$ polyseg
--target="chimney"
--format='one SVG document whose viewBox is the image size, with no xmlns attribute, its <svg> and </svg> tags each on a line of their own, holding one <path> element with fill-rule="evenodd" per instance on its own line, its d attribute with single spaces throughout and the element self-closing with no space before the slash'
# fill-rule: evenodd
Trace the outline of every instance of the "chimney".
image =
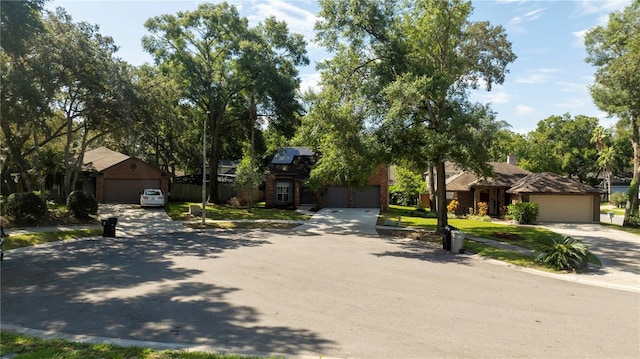
<svg viewBox="0 0 640 359">
<path fill-rule="evenodd" d="M 508 163 L 515 166 L 517 165 L 516 163 L 517 161 L 515 156 L 511 154 L 507 155 L 507 163 Z"/>
</svg>

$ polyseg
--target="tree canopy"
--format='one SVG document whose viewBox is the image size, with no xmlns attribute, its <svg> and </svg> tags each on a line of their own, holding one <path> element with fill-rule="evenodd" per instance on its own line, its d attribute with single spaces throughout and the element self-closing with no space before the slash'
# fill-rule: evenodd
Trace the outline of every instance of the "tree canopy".
<svg viewBox="0 0 640 359">
<path fill-rule="evenodd" d="M 321 64 L 323 86 L 330 85 L 360 113 L 366 110 L 364 129 L 375 126 L 379 129 L 379 142 L 385 152 L 408 162 L 436 165 L 437 172 L 438 227 L 447 225 L 444 164 L 447 160 L 481 173 L 488 173 L 488 148 L 495 132 L 506 124 L 496 121 L 490 109 L 485 105 L 470 103 L 467 90 L 482 87 L 491 90 L 492 85 L 502 83 L 507 72 L 506 66 L 516 59 L 503 27 L 468 20 L 472 10 L 471 2 L 458 0 L 448 1 L 433 1 L 425 0 L 396 2 L 369 0 L 354 2 L 334 0 L 320 0 L 320 19 L 316 26 L 318 41 L 334 53 L 334 57 Z"/>
<path fill-rule="evenodd" d="M 630 194 L 630 198 L 625 217 L 625 224 L 629 224 L 629 217 L 633 216 L 638 217 L 638 185 L 640 178 L 640 0 L 635 0 L 622 11 L 612 13 L 606 26 L 598 26 L 589 31 L 585 37 L 585 43 L 588 56 L 585 60 L 596 67 L 595 82 L 591 87 L 591 94 L 597 106 L 612 116 L 616 116 L 632 130 L 631 138 L 634 154 L 634 174 Z"/>
<path fill-rule="evenodd" d="M 180 12 L 175 15 L 163 15 L 149 19 L 145 24 L 151 34 L 143 38 L 144 48 L 154 56 L 156 63 L 172 76 L 181 87 L 183 100 L 200 109 L 202 118 L 206 116 L 209 126 L 209 161 L 211 178 L 215 178 L 218 160 L 225 144 L 241 143 L 256 125 L 257 119 L 249 117 L 250 103 L 256 103 L 256 108 L 262 110 L 276 128 L 289 133 L 293 127 L 290 122 L 297 120 L 295 113 L 298 108 L 296 93 L 299 83 L 296 66 L 308 63 L 304 41 L 301 35 L 289 33 L 286 24 L 271 18 L 253 28 L 249 28 L 248 20 L 239 16 L 237 8 L 227 3 L 214 4 L 202 4 L 194 11 Z M 216 181 L 211 181 L 209 196 L 213 202 L 218 202 Z"/>
</svg>

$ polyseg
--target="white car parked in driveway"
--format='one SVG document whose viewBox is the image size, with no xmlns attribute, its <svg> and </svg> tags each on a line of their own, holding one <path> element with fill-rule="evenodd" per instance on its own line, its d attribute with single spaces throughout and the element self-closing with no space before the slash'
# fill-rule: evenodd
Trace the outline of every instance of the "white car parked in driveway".
<svg viewBox="0 0 640 359">
<path fill-rule="evenodd" d="M 149 207 L 153 206 L 160 207 L 164 207 L 165 203 L 165 199 L 163 194 L 160 189 L 144 189 L 140 196 L 140 207 Z"/>
</svg>

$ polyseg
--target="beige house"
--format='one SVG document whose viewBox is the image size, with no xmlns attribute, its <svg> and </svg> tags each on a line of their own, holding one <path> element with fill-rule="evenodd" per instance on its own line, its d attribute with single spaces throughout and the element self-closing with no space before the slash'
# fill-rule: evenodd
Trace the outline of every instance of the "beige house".
<svg viewBox="0 0 640 359">
<path fill-rule="evenodd" d="M 538 222 L 585 223 L 600 223 L 600 198 L 601 192 L 595 187 L 581 183 L 575 180 L 551 173 L 532 173 L 513 184 L 507 193 L 515 197 L 514 200 L 521 202 L 530 202 L 537 203 L 539 207 Z"/>
</svg>

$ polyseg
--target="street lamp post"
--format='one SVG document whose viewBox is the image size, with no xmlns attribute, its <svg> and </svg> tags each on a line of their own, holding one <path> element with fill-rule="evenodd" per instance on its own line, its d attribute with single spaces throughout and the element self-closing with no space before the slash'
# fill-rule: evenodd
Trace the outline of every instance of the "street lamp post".
<svg viewBox="0 0 640 359">
<path fill-rule="evenodd" d="M 202 225 L 204 226 L 206 218 L 206 175 L 207 177 L 206 170 L 206 126 L 210 111 L 206 111 L 206 116 L 203 122 L 203 156 L 202 179 L 202 217 L 201 215 L 202 221 Z"/>
</svg>

